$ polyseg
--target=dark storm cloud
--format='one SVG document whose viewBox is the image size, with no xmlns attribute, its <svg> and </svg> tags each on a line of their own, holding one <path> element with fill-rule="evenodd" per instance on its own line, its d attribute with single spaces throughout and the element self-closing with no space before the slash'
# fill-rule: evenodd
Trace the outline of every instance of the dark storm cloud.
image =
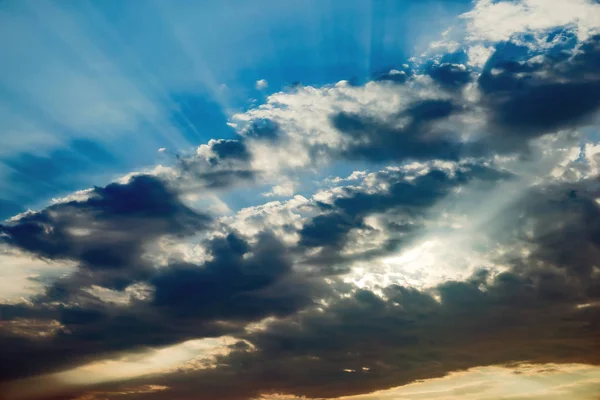
<svg viewBox="0 0 600 400">
<path fill-rule="evenodd" d="M 532 189 L 530 195 L 518 203 L 514 210 L 507 210 L 507 216 L 520 210 L 522 223 L 510 232 L 502 232 L 506 225 L 500 223 L 495 226 L 499 236 L 504 235 L 504 240 L 511 240 L 507 234 L 513 235 L 512 240 L 529 242 L 534 245 L 530 259 L 554 266 L 566 274 L 566 280 L 578 282 L 582 287 L 582 295 L 600 299 L 600 292 L 597 291 L 600 277 L 595 271 L 600 254 L 600 209 L 596 199 L 600 194 L 600 188 L 596 181 L 589 180 L 576 183 L 551 185 L 541 188 Z"/>
<path fill-rule="evenodd" d="M 67 288 L 60 295 L 60 304 L 56 305 L 57 295 L 52 292 L 72 281 L 71 276 L 49 287 L 47 293 L 34 298 L 31 305 L 1 305 L 0 310 L 4 321 L 16 321 L 20 318 L 57 321 L 62 325 L 57 335 L 44 339 L 24 337 L 9 330 L 0 330 L 0 339 L 5 346 L 0 350 L 0 380 L 8 380 L 80 365 L 95 359 L 112 356 L 120 352 L 133 351 L 151 346 L 164 346 L 196 338 L 211 337 L 239 333 L 247 323 L 271 316 L 284 317 L 312 305 L 324 290 L 322 282 L 293 271 L 289 250 L 270 234 L 261 234 L 253 244 L 232 233 L 223 238 L 216 238 L 206 243 L 211 260 L 201 265 L 177 263 L 155 270 L 145 282 L 153 292 L 145 299 L 131 298 L 127 307 L 104 302 L 79 288 Z"/>
<path fill-rule="evenodd" d="M 446 282 L 426 291 L 392 285 L 382 289 L 383 298 L 367 290 L 350 290 L 343 285 L 336 286 L 326 305 L 270 324 L 265 329 L 238 336 L 252 344 L 232 347 L 232 353 L 219 358 L 216 369 L 153 378 L 151 383 L 171 386 L 170 390 L 152 397 L 157 398 L 182 398 L 239 400 L 257 397 L 265 393 L 282 393 L 313 398 L 324 398 L 363 393 L 397 386 L 473 367 L 518 362 L 547 363 L 584 363 L 600 365 L 600 345 L 598 338 L 600 315 L 597 305 L 600 294 L 597 290 L 600 278 L 594 270 L 598 258 L 600 206 L 595 200 L 597 193 L 589 192 L 595 183 L 587 181 L 574 186 L 565 184 L 533 189 L 524 200 L 511 204 L 503 218 L 512 220 L 499 228 L 525 232 L 534 250 L 528 255 L 518 252 L 507 256 L 506 262 L 513 266 L 509 270 L 493 276 L 486 270 L 480 270 L 464 282 Z M 570 195 L 573 189 L 579 193 L 574 197 Z"/>
<path fill-rule="evenodd" d="M 541 61 L 525 61 L 527 56 L 510 44 L 501 45 L 488 62 L 478 81 L 479 86 L 484 94 L 483 103 L 489 113 L 489 119 L 493 133 L 491 143 L 502 151 L 512 151 L 523 146 L 527 140 L 561 129 L 569 129 L 588 123 L 600 106 L 600 36 L 595 36 L 570 53 L 560 52 L 556 55 L 547 56 Z"/>
<path fill-rule="evenodd" d="M 155 276 L 151 282 L 155 288 L 153 306 L 170 315 L 199 318 L 208 320 L 245 321 L 255 320 L 272 315 L 286 315 L 313 303 L 300 281 L 285 281 L 292 276 L 292 262 L 286 248 L 272 236 L 263 234 L 254 247 L 232 233 L 223 239 L 217 239 L 212 242 L 211 251 L 214 259 L 205 263 L 200 269 L 195 265 L 186 265 L 174 266 Z"/>
<path fill-rule="evenodd" d="M 448 117 L 457 110 L 455 106 L 451 101 L 443 100 L 423 100 L 413 104 L 399 114 L 397 118 L 408 118 L 409 122 L 403 127 L 397 127 L 398 120 L 386 122 L 367 116 L 342 112 L 331 116 L 332 125 L 342 133 L 354 140 L 347 149 L 342 151 L 342 156 L 346 158 L 367 160 L 379 162 L 383 161 L 409 159 L 423 160 L 435 158 L 450 160 L 458 159 L 462 150 L 461 144 L 450 139 L 441 134 L 431 136 L 433 124 Z"/>
<path fill-rule="evenodd" d="M 304 246 L 310 247 L 331 246 L 340 247 L 344 244 L 347 233 L 354 228 L 361 228 L 365 226 L 360 215 L 350 216 L 343 213 L 336 212 L 314 217 L 308 224 L 304 225 L 301 231 L 301 239 L 300 244 Z"/>
<path fill-rule="evenodd" d="M 119 289 L 146 274 L 148 266 L 141 258 L 145 245 L 164 235 L 184 236 L 194 233 L 206 227 L 210 221 L 208 216 L 197 213 L 183 204 L 175 193 L 159 179 L 148 175 L 134 176 L 128 183 L 114 183 L 104 187 L 96 187 L 89 194 L 89 198 L 83 201 L 71 201 L 53 205 L 39 212 L 26 215 L 14 222 L 0 226 L 3 242 L 47 259 L 76 261 L 90 276 L 96 273 L 102 276 L 103 284 Z"/>
<path fill-rule="evenodd" d="M 48 367 L 65 363 L 64 354 L 81 355 L 81 362 L 89 356 L 107 351 L 120 351 L 136 345 L 137 340 L 147 344 L 155 342 L 154 333 L 145 338 L 133 334 L 152 328 L 152 333 L 164 330 L 156 320 L 146 321 L 147 314 L 133 314 L 112 309 L 84 290 L 95 285 L 120 291 L 132 283 L 147 280 L 153 275 L 154 267 L 144 256 L 145 248 L 164 235 L 180 237 L 196 233 L 209 226 L 210 218 L 185 206 L 165 182 L 153 176 L 141 175 L 133 177 L 128 183 L 114 183 L 107 186 L 93 188 L 85 200 L 55 204 L 39 212 L 27 214 L 12 222 L 0 226 L 1 240 L 6 244 L 16 247 L 45 259 L 71 261 L 78 265 L 75 272 L 54 282 L 47 287 L 45 293 L 34 298 L 31 306 L 3 305 L 1 311 L 3 321 L 25 319 L 55 320 L 67 327 L 51 340 L 41 342 L 2 332 L 1 375 L 3 379 L 43 370 Z"/>
</svg>

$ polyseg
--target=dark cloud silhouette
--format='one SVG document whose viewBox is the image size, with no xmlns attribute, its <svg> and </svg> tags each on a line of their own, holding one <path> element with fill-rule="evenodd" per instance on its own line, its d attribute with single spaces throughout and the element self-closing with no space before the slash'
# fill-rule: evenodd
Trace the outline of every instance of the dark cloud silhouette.
<svg viewBox="0 0 600 400">
<path fill-rule="evenodd" d="M 214 320 L 221 319 L 229 321 L 235 320 L 250 321 L 273 315 L 286 315 L 313 303 L 299 281 L 284 282 L 292 275 L 292 262 L 286 248 L 272 236 L 263 234 L 254 247 L 232 234 L 223 239 L 217 239 L 212 242 L 211 249 L 214 259 L 205 263 L 201 269 L 194 265 L 186 265 L 174 266 L 155 276 L 151 281 L 155 289 L 153 306 L 171 315 Z"/>
<path fill-rule="evenodd" d="M 93 269 L 118 269 L 135 263 L 143 244 L 161 235 L 182 235 L 189 234 L 206 226 L 209 221 L 209 217 L 197 213 L 181 203 L 177 196 L 160 179 L 147 175 L 134 176 L 127 184 L 113 183 L 103 188 L 97 187 L 92 190 L 85 201 L 70 201 L 53 205 L 41 211 L 23 216 L 14 222 L 0 226 L 4 242 L 36 254 L 44 258 L 76 260 Z"/>
<path fill-rule="evenodd" d="M 398 113 L 395 117 L 383 120 L 359 113 L 338 113 L 331 116 L 332 125 L 353 141 L 338 156 L 343 158 L 373 161 L 443 159 L 448 160 L 499 153 L 527 152 L 530 140 L 561 129 L 569 129 L 590 123 L 591 119 L 600 107 L 600 36 L 596 36 L 577 47 L 565 39 L 550 50 L 540 54 L 533 52 L 527 47 L 509 42 L 499 45 L 477 80 L 477 85 L 482 93 L 481 103 L 487 123 L 482 136 L 477 142 L 464 143 L 459 140 L 459 128 L 446 124 L 449 117 L 470 112 L 472 105 L 456 91 L 472 81 L 472 71 L 464 65 L 464 54 L 446 55 L 440 63 L 432 63 L 425 67 L 425 72 L 442 87 L 454 93 L 453 100 L 428 99 L 416 102 Z M 407 78 L 406 74 L 385 75 L 378 80 L 389 80 L 398 75 L 403 83 Z"/>
<path fill-rule="evenodd" d="M 444 88 L 453 89 L 457 89 L 462 87 L 471 81 L 471 71 L 463 64 L 458 64 L 445 62 L 440 64 L 435 64 L 430 67 L 427 72 L 430 77 Z"/>
<path fill-rule="evenodd" d="M 570 53 L 559 52 L 560 57 L 550 55 L 541 62 L 525 61 L 530 55 L 521 55 L 509 45 L 500 46 L 487 64 L 479 79 L 478 83 L 484 94 L 483 103 L 488 111 L 492 132 L 491 145 L 502 151 L 512 151 L 524 147 L 527 140 L 562 129 L 574 128 L 583 124 L 589 123 L 591 118 L 600 107 L 600 44 L 600 36 L 595 36 Z"/>
<path fill-rule="evenodd" d="M 231 140 L 219 139 L 221 140 L 216 140 L 211 143 L 211 149 L 216 155 L 216 159 L 210 159 L 208 160 L 217 164 L 218 160 L 227 159 L 231 158 L 246 161 L 250 159 L 250 154 L 249 154 L 243 141 L 237 140 Z"/>
<path fill-rule="evenodd" d="M 461 144 L 451 139 L 443 131 L 433 135 L 434 123 L 447 117 L 457 110 L 452 102 L 444 100 L 424 100 L 413 104 L 399 114 L 397 119 L 408 118 L 406 125 L 398 128 L 398 120 L 386 122 L 378 120 L 372 117 L 342 112 L 332 116 L 331 120 L 334 127 L 354 141 L 346 148 L 340 152 L 344 158 L 377 161 L 383 161 L 409 159 L 421 160 L 434 158 L 450 160 L 458 159 L 462 150 Z"/>
<path fill-rule="evenodd" d="M 379 74 L 373 79 L 376 81 L 387 81 L 392 82 L 398 84 L 404 84 L 408 80 L 410 76 L 409 72 L 403 70 L 391 69 L 391 70 Z"/>
<path fill-rule="evenodd" d="M 24 318 L 47 321 L 55 320 L 62 326 L 57 334 L 44 339 L 25 337 L 9 330 L 0 330 L 0 340 L 9 346 L 0 350 L 0 381 L 76 366 L 95 359 L 152 346 L 164 346 L 195 338 L 210 337 L 239 333 L 248 323 L 272 316 L 284 317 L 312 305 L 324 290 L 324 283 L 317 278 L 306 276 L 293 270 L 289 250 L 270 234 L 263 234 L 252 244 L 233 233 L 223 238 L 215 238 L 206 244 L 212 259 L 201 265 L 177 263 L 155 270 L 145 281 L 152 293 L 143 299 L 132 296 L 126 307 L 105 302 L 80 288 L 68 287 L 72 276 L 51 286 L 46 293 L 33 299 L 30 305 L 1 305 L 0 312 L 4 321 L 17 321 Z M 61 286 L 65 290 L 59 294 L 55 293 Z"/>
</svg>

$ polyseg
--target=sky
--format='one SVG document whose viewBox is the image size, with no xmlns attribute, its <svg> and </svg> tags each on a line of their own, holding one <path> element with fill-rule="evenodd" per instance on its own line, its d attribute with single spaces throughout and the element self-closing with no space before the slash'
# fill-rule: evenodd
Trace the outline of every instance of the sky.
<svg viewBox="0 0 600 400">
<path fill-rule="evenodd" d="M 509 400 L 600 400 L 600 37 L 600 3 L 595 0 L 346 0 L 286 2 L 273 0 L 204 2 L 155 0 L 144 2 L 0 0 L 0 400 L 397 400 Z"/>
</svg>

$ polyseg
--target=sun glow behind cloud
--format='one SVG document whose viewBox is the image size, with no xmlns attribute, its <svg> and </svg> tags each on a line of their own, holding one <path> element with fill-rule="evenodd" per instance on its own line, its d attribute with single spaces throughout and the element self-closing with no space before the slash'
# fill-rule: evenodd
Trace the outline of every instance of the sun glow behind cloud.
<svg viewBox="0 0 600 400">
<path fill-rule="evenodd" d="M 21 399 L 34 398 L 52 393 L 68 392 L 79 387 L 129 380 L 149 375 L 158 375 L 172 373 L 176 371 L 195 370 L 211 368 L 215 356 L 228 354 L 231 345 L 239 341 L 231 337 L 221 337 L 192 340 L 159 349 L 151 349 L 110 359 L 96 361 L 70 370 L 23 380 L 15 382 L 8 387 L 8 399 Z"/>
<path fill-rule="evenodd" d="M 453 373 L 444 378 L 434 379 L 412 384 L 399 388 L 381 391 L 366 395 L 344 397 L 340 399 L 347 400 L 458 400 L 513 400 L 528 399 L 561 400 L 565 399 L 580 400 L 596 400 L 600 387 L 600 367 L 572 364 L 557 365 L 553 364 L 524 364 L 516 366 L 498 366 L 474 368 L 467 371 Z"/>
</svg>

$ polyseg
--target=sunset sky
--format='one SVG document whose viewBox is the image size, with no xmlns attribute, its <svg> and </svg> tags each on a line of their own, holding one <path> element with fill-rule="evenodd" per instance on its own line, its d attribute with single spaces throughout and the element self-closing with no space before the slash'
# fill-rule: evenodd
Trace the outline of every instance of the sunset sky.
<svg viewBox="0 0 600 400">
<path fill-rule="evenodd" d="M 600 0 L 222 0 L 216 1 L 0 0 L 0 400 L 600 400 Z"/>
</svg>

